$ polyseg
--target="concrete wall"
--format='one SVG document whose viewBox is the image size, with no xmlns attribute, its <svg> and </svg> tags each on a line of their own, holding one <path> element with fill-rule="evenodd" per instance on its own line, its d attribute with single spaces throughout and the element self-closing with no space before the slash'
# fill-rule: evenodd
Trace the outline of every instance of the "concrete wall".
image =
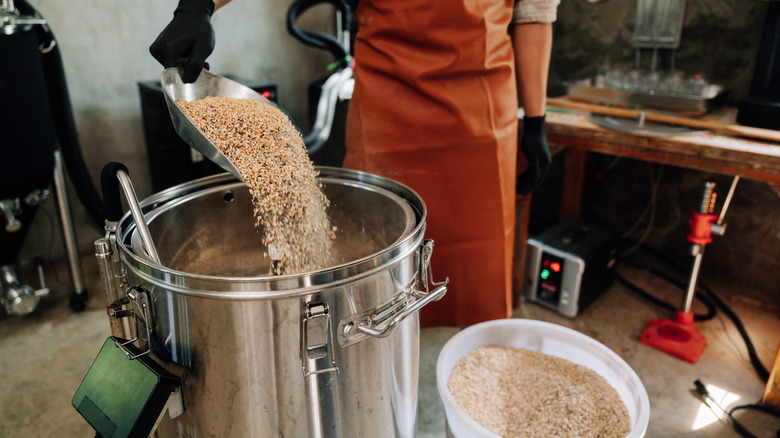
<svg viewBox="0 0 780 438">
<path fill-rule="evenodd" d="M 122 1 L 88 0 L 69 2 L 58 0 L 30 0 L 30 4 L 46 18 L 57 40 L 62 56 L 81 147 L 92 178 L 97 187 L 100 171 L 106 162 L 121 161 L 129 168 L 138 196 L 142 199 L 152 193 L 141 115 L 141 107 L 137 82 L 158 80 L 162 67 L 149 53 L 148 47 L 171 18 L 178 0 L 144 0 Z M 307 84 L 325 74 L 327 64 L 333 61 L 332 56 L 322 50 L 306 47 L 286 31 L 286 16 L 291 0 L 236 0 L 215 13 L 212 20 L 216 30 L 216 49 L 208 60 L 212 72 L 231 75 L 258 83 L 273 83 L 278 85 L 279 104 L 302 129 L 307 129 Z M 23 262 L 37 255 L 49 256 L 54 260 L 61 259 L 64 253 L 57 228 L 56 204 L 50 198 L 38 215 L 20 256 Z M 91 253 L 93 240 L 101 235 L 89 222 L 85 211 L 71 188 L 70 198 L 77 227 L 77 238 L 82 251 Z M 332 34 L 336 15 L 332 7 L 320 5 L 305 13 L 297 23 L 303 29 Z"/>
<path fill-rule="evenodd" d="M 702 278 L 705 283 L 739 286 L 747 296 L 774 304 L 780 301 L 780 201 L 777 190 L 765 183 L 742 179 L 726 218 L 729 227 L 725 236 L 715 238 L 704 256 Z M 688 0 L 680 47 L 675 58 L 676 68 L 689 72 L 702 72 L 731 92 L 726 103 L 735 107 L 748 94 L 768 6 L 764 0 Z M 565 93 L 564 81 L 587 77 L 605 63 L 632 65 L 636 56 L 631 44 L 636 8 L 636 0 L 614 0 L 594 5 L 582 0 L 564 0 L 559 9 L 559 21 L 555 24 L 550 83 L 552 95 Z M 584 219 L 606 225 L 621 234 L 632 226 L 650 201 L 650 176 L 647 163 L 590 153 L 585 194 Z M 686 270 L 691 262 L 685 238 L 690 211 L 698 206 L 701 195 L 701 185 L 706 181 L 716 182 L 721 200 L 725 198 L 731 177 L 667 166 L 661 172 L 654 224 L 647 237 L 647 242 Z M 562 169 L 559 162 L 534 199 L 534 210 L 539 225 L 556 220 L 558 191 Z M 638 239 L 645 231 L 647 222 L 643 221 L 631 236 Z M 657 175 L 660 169 L 655 164 L 651 171 Z M 648 60 L 650 52 L 642 54 Z"/>
<path fill-rule="evenodd" d="M 674 53 L 674 67 L 689 73 L 703 73 L 715 83 L 723 85 L 730 90 L 729 103 L 735 104 L 746 96 L 749 88 L 767 9 L 767 2 L 763 0 L 688 0 L 679 48 Z M 558 19 L 554 28 L 554 42 L 551 68 L 550 85 L 561 92 L 563 81 L 586 77 L 595 72 L 599 66 L 606 64 L 633 66 L 637 55 L 631 44 L 636 16 L 636 0 L 612 0 L 598 4 L 591 4 L 583 0 L 563 0 L 558 11 Z M 671 65 L 670 51 L 660 51 L 658 67 L 667 68 Z M 642 62 L 647 65 L 651 57 L 651 51 L 646 49 L 641 52 Z"/>
</svg>

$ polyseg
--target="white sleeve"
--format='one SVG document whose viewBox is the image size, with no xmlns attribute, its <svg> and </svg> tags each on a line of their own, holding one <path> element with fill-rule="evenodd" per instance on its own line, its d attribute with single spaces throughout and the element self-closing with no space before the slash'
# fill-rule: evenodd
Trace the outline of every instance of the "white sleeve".
<svg viewBox="0 0 780 438">
<path fill-rule="evenodd" d="M 557 10 L 560 0 L 520 0 L 515 3 L 512 24 L 533 23 L 551 23 L 557 20 Z"/>
</svg>

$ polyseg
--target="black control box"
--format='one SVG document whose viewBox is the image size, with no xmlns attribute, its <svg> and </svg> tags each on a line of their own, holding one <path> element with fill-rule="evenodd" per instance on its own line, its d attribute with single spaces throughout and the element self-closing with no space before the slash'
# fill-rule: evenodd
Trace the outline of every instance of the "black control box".
<svg viewBox="0 0 780 438">
<path fill-rule="evenodd" d="M 526 299 L 552 309 L 565 316 L 572 318 L 606 291 L 614 279 L 613 271 L 618 243 L 618 236 L 609 230 L 577 221 L 571 220 L 559 224 L 528 240 L 526 265 L 524 273 L 523 294 Z"/>
</svg>

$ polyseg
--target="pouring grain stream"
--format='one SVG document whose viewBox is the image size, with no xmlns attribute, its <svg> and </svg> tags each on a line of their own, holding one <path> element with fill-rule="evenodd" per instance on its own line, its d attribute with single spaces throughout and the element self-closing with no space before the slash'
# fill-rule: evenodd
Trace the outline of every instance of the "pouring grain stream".
<svg viewBox="0 0 780 438">
<path fill-rule="evenodd" d="M 181 110 L 230 161 L 240 173 L 251 193 L 256 223 L 262 230 L 262 243 L 267 246 L 273 261 L 270 273 L 279 275 L 312 271 L 326 267 L 335 230 L 331 228 L 326 209 L 329 204 L 317 180 L 318 174 L 307 153 L 301 136 L 284 113 L 272 105 L 259 101 L 226 97 L 207 97 L 196 101 L 175 101 Z"/>
</svg>

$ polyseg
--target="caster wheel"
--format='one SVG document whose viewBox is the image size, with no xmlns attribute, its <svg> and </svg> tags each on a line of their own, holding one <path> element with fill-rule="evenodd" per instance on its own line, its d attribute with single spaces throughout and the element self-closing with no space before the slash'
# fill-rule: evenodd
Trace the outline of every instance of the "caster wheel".
<svg viewBox="0 0 780 438">
<path fill-rule="evenodd" d="M 75 312 L 80 312 L 86 309 L 86 303 L 88 298 L 86 289 L 80 293 L 73 293 L 70 298 L 69 303 L 71 309 Z"/>
</svg>

